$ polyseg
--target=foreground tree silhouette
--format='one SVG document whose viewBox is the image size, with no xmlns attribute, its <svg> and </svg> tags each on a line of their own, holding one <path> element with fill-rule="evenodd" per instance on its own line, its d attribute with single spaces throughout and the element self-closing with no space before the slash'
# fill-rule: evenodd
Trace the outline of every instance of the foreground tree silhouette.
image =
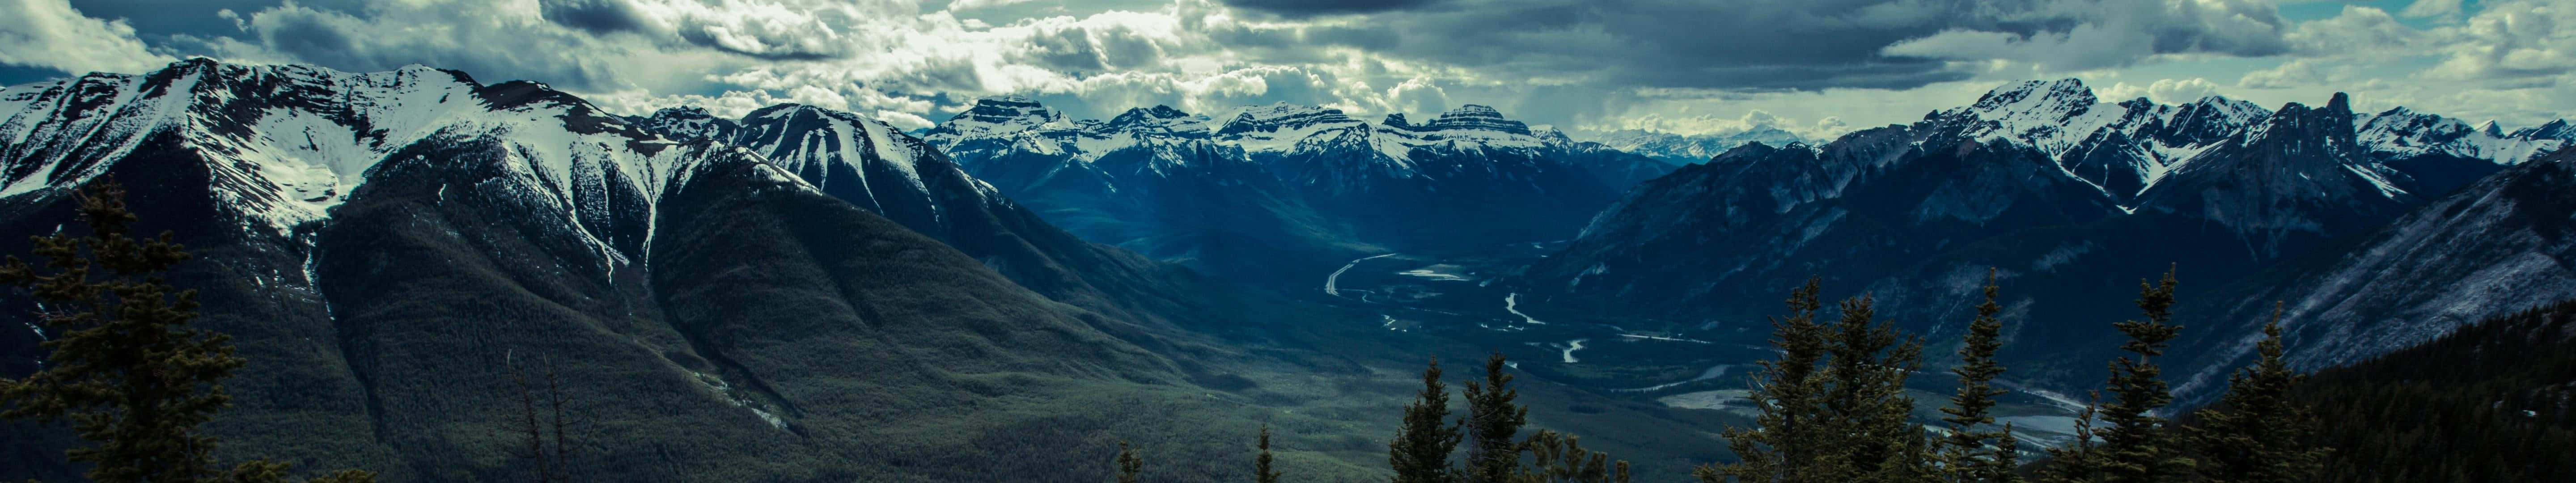
<svg viewBox="0 0 2576 483">
<path fill-rule="evenodd" d="M 1459 478 L 1448 465 L 1449 455 L 1463 438 L 1460 429 L 1448 424 L 1448 394 L 1441 380 L 1437 358 L 1432 358 L 1423 376 L 1424 387 L 1415 401 L 1406 406 L 1403 421 L 1397 435 L 1389 444 L 1389 463 L 1395 473 L 1394 483 L 1449 483 Z"/>
<path fill-rule="evenodd" d="M 1511 483 L 1629 483 L 1630 464 L 1623 460 L 1613 462 L 1608 454 L 1584 449 L 1580 446 L 1578 437 L 1541 429 L 1520 445 L 1531 453 L 1530 467 L 1517 470 L 1507 481 Z"/>
<path fill-rule="evenodd" d="M 1996 397 L 2007 392 L 1992 385 L 1992 381 L 2006 370 L 1995 358 L 1999 349 L 2002 324 L 1998 317 L 2003 308 L 1996 301 L 1999 290 L 1994 269 L 1990 269 L 1988 280 L 1983 289 L 1984 301 L 1976 307 L 1977 316 L 1970 322 L 1959 353 L 1963 362 L 1950 371 L 1958 376 L 1960 385 L 1949 406 L 1941 409 L 1950 428 L 1940 454 L 1941 466 L 1949 481 L 1964 483 L 2011 483 L 2020 481 L 2015 471 L 2017 443 L 2011 436 L 2012 429 L 2009 423 L 1998 432 L 1979 429 L 1996 421 L 1988 411 L 1997 404 Z"/>
<path fill-rule="evenodd" d="M 2230 375 L 2230 388 L 2215 406 L 2197 411 L 2190 432 L 2204 481 L 2227 483 L 2284 483 L 2314 481 L 2322 472 L 2327 449 L 2314 447 L 2307 443 L 2316 432 L 2316 418 L 2309 409 L 2291 402 L 2289 393 L 2304 378 L 2286 365 L 2280 327 L 2281 306 L 2277 306 L 2264 330 L 2265 338 L 2257 344 L 2259 358 L 2255 365 Z"/>
<path fill-rule="evenodd" d="M 1473 483 L 1505 483 L 1515 474 L 1521 445 L 1514 438 L 1527 419 L 1527 408 L 1513 402 L 1518 393 L 1507 385 L 1515 378 L 1507 373 L 1505 356 L 1498 352 L 1492 354 L 1485 365 L 1486 380 L 1467 382 L 1464 393 L 1469 407 L 1468 417 L 1463 423 L 1466 439 L 1471 442 L 1465 463 L 1464 479 Z"/>
<path fill-rule="evenodd" d="M 1825 450 L 1835 453 L 1840 465 L 1822 468 L 1833 481 L 1919 482 L 1935 478 L 1925 432 L 1909 420 L 1915 401 L 1903 394 L 1905 379 L 1919 367 L 1920 341 L 1899 333 L 1892 324 L 1876 320 L 1873 299 L 1866 295 L 1845 300 L 1838 305 L 1842 316 L 1832 327 L 1826 376 L 1829 388 L 1824 394 L 1825 421 L 1833 433 Z"/>
<path fill-rule="evenodd" d="M 2073 448 L 2052 451 L 2057 457 L 2042 474 L 2051 482 L 2077 482 L 2150 483 L 2188 476 L 2194 462 L 2183 452 L 2166 420 L 2153 414 L 2173 400 L 2159 367 L 2152 362 L 2178 333 L 2181 327 L 2170 323 L 2176 283 L 2175 272 L 2170 269 L 2158 283 L 2140 282 L 2140 295 L 2136 303 L 2145 319 L 2116 322 L 2114 327 L 2131 338 L 2120 347 L 2134 354 L 2111 361 L 2108 388 L 2112 398 L 2107 404 L 2097 403 L 2087 409 L 2088 416 L 2096 412 L 2109 427 L 2098 430 L 2101 440 L 2099 446 L 2080 444 Z M 2087 435 L 2079 434 L 2079 443 L 2089 442 Z"/>
<path fill-rule="evenodd" d="M 2135 359 L 2125 356 L 2113 361 L 2110 391 L 2114 394 L 2111 404 L 2103 408 L 2102 418 L 2112 426 L 2101 431 L 2105 475 L 2114 483 L 2148 483 L 2170 479 L 2187 472 L 2193 463 L 2178 449 L 2166 420 L 2153 414 L 2173 401 L 2167 383 L 2161 379 L 2161 369 L 2153 361 L 2182 328 L 2171 323 L 2176 283 L 2175 270 L 2169 269 L 2160 282 L 2152 285 L 2142 280 L 2140 298 L 2136 301 L 2145 319 L 2124 321 L 2114 326 L 2132 339 L 2121 348 L 2135 354 Z"/>
<path fill-rule="evenodd" d="M 1258 454 L 1256 458 L 1255 479 L 1257 483 L 1277 483 L 1282 473 L 1273 470 L 1273 457 L 1270 451 L 1270 439 L 1271 433 L 1268 425 L 1264 424 L 1260 430 L 1258 438 Z"/>
<path fill-rule="evenodd" d="M 1827 328 L 1814 320 L 1819 307 L 1820 279 L 1811 278 L 1802 286 L 1793 290 L 1786 302 L 1790 315 L 1773 321 L 1775 346 L 1783 352 L 1777 361 L 1761 361 L 1762 373 L 1748 398 L 1756 403 L 1759 412 L 1755 428 L 1729 428 L 1722 433 L 1732 451 L 1740 457 L 1738 463 L 1697 467 L 1693 475 L 1705 482 L 1799 482 L 1826 481 L 1815 468 L 1834 464 L 1815 458 L 1825 450 L 1821 403 L 1822 381 L 1816 369 L 1827 349 Z"/>
<path fill-rule="evenodd" d="M 0 416 L 50 421 L 69 418 L 78 434 L 96 446 L 69 450 L 69 459 L 94 465 L 84 474 L 92 480 L 116 482 L 282 481 L 287 464 L 261 460 L 245 462 L 227 471 L 217 470 L 211 454 L 217 440 L 195 430 L 228 404 L 229 396 L 220 383 L 247 362 L 234 354 L 226 335 L 186 327 L 198 308 L 194 290 L 176 290 L 161 275 L 190 256 L 169 231 L 149 240 L 136 240 L 127 233 L 137 217 L 124 207 L 122 186 L 104 178 L 76 196 L 80 220 L 89 227 L 89 236 L 75 236 L 67 232 L 31 237 L 48 270 L 39 270 L 13 256 L 0 263 L 0 283 L 29 290 L 42 302 L 37 324 L 55 337 L 41 344 L 51 351 L 44 368 L 20 380 L 0 379 L 0 400 L 11 404 Z M 314 481 L 373 481 L 370 472 L 342 471 Z"/>
</svg>

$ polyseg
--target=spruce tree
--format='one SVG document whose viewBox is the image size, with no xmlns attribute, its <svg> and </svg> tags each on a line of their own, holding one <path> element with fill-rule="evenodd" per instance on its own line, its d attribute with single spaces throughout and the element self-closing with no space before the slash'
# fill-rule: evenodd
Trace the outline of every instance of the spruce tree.
<svg viewBox="0 0 2576 483">
<path fill-rule="evenodd" d="M 2181 327 L 2171 323 L 2171 308 L 2174 303 L 2175 273 L 2170 269 L 2159 283 L 2151 284 L 2141 280 L 2141 296 L 2136 302 L 2145 319 L 2119 322 L 2114 327 L 2131 338 L 2121 348 L 2135 355 L 2120 357 L 2111 363 L 2110 391 L 2114 394 L 2110 404 L 2102 408 L 2102 418 L 2111 426 L 2101 431 L 2103 442 L 2101 448 L 2104 473 L 2112 483 L 2148 483 L 2164 481 L 2183 475 L 2193 462 L 2177 448 L 2165 419 L 2153 413 L 2173 401 L 2167 383 L 2162 380 L 2160 368 L 2152 362 L 2178 333 Z"/>
<path fill-rule="evenodd" d="M 1257 446 L 1258 452 L 1255 471 L 1256 483 L 1278 483 L 1281 473 L 1273 469 L 1273 456 L 1270 450 L 1270 440 L 1271 432 L 1268 425 L 1264 424 L 1260 429 Z"/>
<path fill-rule="evenodd" d="M 1625 483 L 1629 482 L 1630 464 L 1622 459 L 1613 463 L 1607 453 L 1583 449 L 1580 445 L 1578 437 L 1541 429 L 1520 445 L 1531 453 L 1530 467 L 1519 469 L 1507 481 L 1513 483 Z"/>
<path fill-rule="evenodd" d="M 2087 404 L 2074 421 L 2073 442 L 2061 447 L 2047 448 L 2050 457 L 2047 464 L 2039 469 L 2037 480 L 2048 483 L 2091 483 L 2105 481 L 2105 464 L 2093 425 L 2099 414 L 2099 393 L 2089 395 Z"/>
<path fill-rule="evenodd" d="M 76 433 L 96 446 L 71 449 L 69 459 L 93 464 L 85 475 L 92 480 L 113 482 L 282 481 L 287 464 L 252 460 L 228 470 L 217 470 L 211 454 L 217 440 L 196 431 L 229 402 L 229 396 L 220 382 L 247 363 L 233 352 L 226 335 L 186 326 L 198 309 L 195 290 L 179 290 L 166 281 L 163 274 L 190 256 L 170 231 L 142 241 L 128 234 L 138 218 L 125 207 L 123 186 L 103 178 L 75 195 L 80 219 L 89 228 L 87 237 L 64 232 L 31 237 L 48 270 L 40 270 L 12 256 L 0 261 L 0 284 L 30 290 L 44 309 L 35 324 L 58 337 L 41 343 L 49 351 L 44 368 L 19 380 L 0 379 L 0 400 L 10 404 L 0 417 L 72 421 Z M 315 481 L 372 481 L 369 472 L 343 471 Z"/>
<path fill-rule="evenodd" d="M 2322 474 L 2326 449 L 2311 446 L 2308 441 L 2316 430 L 2315 416 L 2304 407 L 2291 401 L 2289 392 L 2304 379 L 2285 363 L 2280 323 L 2281 309 L 2278 303 L 2264 330 L 2265 338 L 2256 345 L 2259 358 L 2255 365 L 2230 375 L 2230 388 L 2215 406 L 2195 412 L 2196 420 L 2190 431 L 2203 481 L 2218 483 L 2281 483 L 2314 481 Z"/>
<path fill-rule="evenodd" d="M 1910 421 L 1913 400 L 1903 394 L 1903 382 L 1919 365 L 1920 342 L 1903 336 L 1890 324 L 1876 322 L 1873 298 L 1862 296 L 1844 300 L 1839 305 L 1842 317 L 1831 328 L 1832 336 L 1826 352 L 1830 357 L 1825 375 L 1828 388 L 1824 395 L 1824 420 L 1831 434 L 1827 450 L 1838 454 L 1839 464 L 1816 468 L 1831 473 L 1834 481 L 1909 481 L 1929 474 L 1929 454 L 1926 450 L 1923 431 Z"/>
<path fill-rule="evenodd" d="M 1999 289 L 1995 270 L 1990 269 L 1982 303 L 1975 307 L 1977 315 L 1970 323 L 1959 352 L 1962 362 L 1950 371 L 1958 377 L 1960 386 L 1948 407 L 1941 408 L 1950 429 L 1939 456 L 1947 481 L 1967 483 L 2008 483 L 2020 480 L 2013 470 L 2017 459 L 2009 426 L 2000 432 L 1979 429 L 1996 422 L 1988 411 L 1997 404 L 1996 397 L 2007 392 L 1991 383 L 2006 370 L 1995 358 L 1999 349 L 2002 324 L 1998 317 L 2002 309 L 1997 300 Z"/>
<path fill-rule="evenodd" d="M 1394 483 L 1451 483 L 1459 477 L 1448 467 L 1448 459 L 1462 438 L 1461 429 L 1448 424 L 1448 395 L 1440 378 L 1441 373 L 1436 356 L 1429 363 L 1423 377 L 1424 387 L 1415 401 L 1407 406 L 1402 424 L 1397 435 L 1389 444 L 1389 463 L 1395 474 Z"/>
<path fill-rule="evenodd" d="M 1120 449 L 1115 458 L 1115 462 L 1118 470 L 1116 481 L 1120 483 L 1138 483 L 1143 462 L 1136 454 L 1127 441 L 1118 442 Z"/>
<path fill-rule="evenodd" d="M 1822 424 L 1822 380 L 1816 369 L 1826 353 L 1826 328 L 1814 320 L 1820 306 L 1820 279 L 1810 278 L 1803 286 L 1793 289 L 1787 301 L 1788 316 L 1772 320 L 1774 344 L 1782 353 L 1777 360 L 1758 362 L 1762 370 L 1748 397 L 1758 407 L 1755 428 L 1728 428 L 1722 433 L 1731 451 L 1739 457 L 1739 462 L 1696 467 L 1693 474 L 1703 482 L 1802 482 L 1830 481 L 1814 469 L 1829 465 L 1818 456 L 1826 454 L 1825 429 Z"/>
<path fill-rule="evenodd" d="M 1485 365 L 1485 380 L 1467 382 L 1464 394 L 1469 407 L 1467 418 L 1463 423 L 1466 440 L 1470 443 L 1463 473 L 1465 480 L 1474 483 L 1506 483 L 1517 467 L 1520 449 L 1515 437 L 1521 426 L 1527 422 L 1527 409 L 1513 402 L 1518 392 L 1508 386 L 1514 376 L 1508 374 L 1505 356 L 1498 352 L 1492 354 Z"/>
</svg>

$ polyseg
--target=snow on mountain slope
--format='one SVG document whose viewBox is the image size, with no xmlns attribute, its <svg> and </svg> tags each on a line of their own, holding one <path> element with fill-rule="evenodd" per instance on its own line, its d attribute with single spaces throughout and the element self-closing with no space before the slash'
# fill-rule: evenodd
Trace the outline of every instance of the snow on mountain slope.
<svg viewBox="0 0 2576 483">
<path fill-rule="evenodd" d="M 176 151 L 201 158 L 223 210 L 280 235 L 323 218 L 367 177 L 369 170 L 398 150 L 422 142 L 464 142 L 487 138 L 504 142 L 519 173 L 547 192 L 527 194 L 548 199 L 568 219 L 583 218 L 582 209 L 602 208 L 581 198 L 580 194 L 609 186 L 657 196 L 688 161 L 671 143 L 600 114 L 588 104 L 534 83 L 514 82 L 485 86 L 458 72 L 411 66 L 388 72 L 348 73 L 301 65 L 232 65 L 199 57 L 144 75 L 100 74 L 0 89 L 0 183 L 0 197 L 55 197 L 138 154 L 138 146 L 167 141 Z"/>
<path fill-rule="evenodd" d="M 2485 160 L 2504 165 L 2517 164 L 2576 143 L 2576 131 L 2569 130 L 2564 119 L 2506 134 L 2490 122 L 2476 128 L 2461 120 L 2397 107 L 2376 114 L 2356 117 L 2354 121 L 2359 144 L 2377 157 L 2388 160 L 2434 155 Z"/>
<path fill-rule="evenodd" d="M 2179 106 L 2159 104 L 2142 98 L 2112 104 L 2099 101 L 2090 89 L 2074 78 L 2051 81 L 2026 81 L 1998 87 L 1968 106 L 1930 113 L 1925 120 L 1935 127 L 1957 130 L 1957 135 L 1982 141 L 2006 141 L 2028 146 L 2049 156 L 2071 176 L 2096 187 L 2126 208 L 2135 208 L 2135 197 L 2191 158 L 2220 141 L 2242 133 L 2271 113 L 2250 103 L 2214 96 Z"/>
<path fill-rule="evenodd" d="M 1676 166 L 1704 162 L 1730 149 L 1750 143 L 1758 142 L 1770 146 L 1783 146 L 1794 143 L 1808 143 L 1807 139 L 1790 132 L 1767 126 L 1759 126 L 1742 132 L 1719 135 L 1684 135 L 1633 129 L 1580 134 L 1608 148 L 1643 155 Z"/>
</svg>

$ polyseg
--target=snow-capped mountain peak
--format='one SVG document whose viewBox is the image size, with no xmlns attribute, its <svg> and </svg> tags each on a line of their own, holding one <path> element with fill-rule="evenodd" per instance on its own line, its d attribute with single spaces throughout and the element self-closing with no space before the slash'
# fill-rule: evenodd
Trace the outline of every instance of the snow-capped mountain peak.
<svg viewBox="0 0 2576 483">
<path fill-rule="evenodd" d="M 1094 130 L 1106 133 L 1136 132 L 1202 134 L 1207 130 L 1210 120 L 1207 116 L 1194 115 L 1166 105 L 1157 105 L 1150 108 L 1133 108 L 1103 123 L 1097 125 Z"/>
<path fill-rule="evenodd" d="M 202 162 L 222 209 L 283 235 L 299 224 L 322 219 L 366 179 L 372 168 L 414 145 L 493 141 L 525 186 L 564 191 L 587 185 L 658 195 L 690 161 L 668 141 L 603 114 L 580 99 L 533 82 L 517 81 L 483 86 L 460 72 L 410 66 L 386 72 L 350 73 L 304 65 L 242 65 L 194 57 L 142 75 L 95 75 L 10 87 L 0 92 L 0 167 L 1 196 L 61 193 L 130 159 L 138 149 L 161 149 Z M 575 218 L 585 207 L 567 191 L 540 197 Z"/>
<path fill-rule="evenodd" d="M 1248 133 L 1273 133 L 1284 131 L 1305 133 L 1332 127 L 1340 127 L 1363 124 L 1337 109 L 1323 107 L 1291 104 L 1282 101 L 1267 105 L 1245 107 L 1222 119 L 1228 119 L 1220 126 L 1214 134 L 1225 135 Z"/>
<path fill-rule="evenodd" d="M 997 137 L 1039 129 L 1047 126 L 1068 127 L 1062 114 L 1024 96 L 1008 95 L 980 99 L 971 107 L 933 129 L 929 134 L 933 136 L 952 138 Z"/>
</svg>

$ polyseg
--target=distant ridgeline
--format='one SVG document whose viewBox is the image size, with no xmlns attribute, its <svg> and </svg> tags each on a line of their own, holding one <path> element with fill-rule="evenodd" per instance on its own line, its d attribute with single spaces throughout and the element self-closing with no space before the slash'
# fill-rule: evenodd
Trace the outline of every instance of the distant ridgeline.
<svg viewBox="0 0 2576 483">
<path fill-rule="evenodd" d="M 1394 113 L 1377 124 L 1355 119 L 1336 109 L 1282 104 L 1247 107 L 1212 116 L 1191 114 L 1166 106 L 1131 109 L 1108 120 L 1073 120 L 1026 97 L 987 98 L 923 135 L 966 169 L 1083 238 L 1253 281 L 1306 280 L 1314 270 L 1363 254 L 1393 250 L 1449 249 L 1564 239 L 1630 185 L 1671 171 L 1673 165 L 1590 142 L 1575 142 L 1554 129 L 1535 130 L 1486 106 L 1466 105 L 1419 124 Z"/>
</svg>

